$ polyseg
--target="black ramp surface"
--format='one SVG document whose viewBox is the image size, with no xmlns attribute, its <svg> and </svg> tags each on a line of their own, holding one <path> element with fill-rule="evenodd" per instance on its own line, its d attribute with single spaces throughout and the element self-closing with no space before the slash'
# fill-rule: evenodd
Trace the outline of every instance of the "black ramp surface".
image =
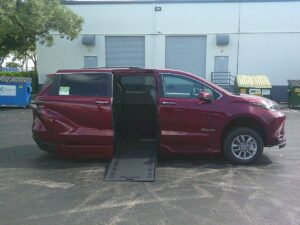
<svg viewBox="0 0 300 225">
<path fill-rule="evenodd" d="M 120 144 L 116 148 L 116 152 L 114 157 L 105 176 L 104 180 L 109 181 L 155 181 L 155 168 L 156 162 L 157 144 L 152 142 L 137 142 L 133 143 Z"/>
</svg>

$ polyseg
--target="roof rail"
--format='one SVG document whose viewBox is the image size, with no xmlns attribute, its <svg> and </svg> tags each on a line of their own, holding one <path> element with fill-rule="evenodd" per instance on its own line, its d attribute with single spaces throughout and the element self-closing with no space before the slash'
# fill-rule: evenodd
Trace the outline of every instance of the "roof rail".
<svg viewBox="0 0 300 225">
<path fill-rule="evenodd" d="M 120 67 L 96 67 L 99 69 L 103 68 L 104 70 L 105 68 L 112 69 L 127 69 L 125 68 L 130 69 L 144 69 L 146 68 L 136 67 L 129 67 L 123 66 L 125 67 L 118 66 Z"/>
</svg>

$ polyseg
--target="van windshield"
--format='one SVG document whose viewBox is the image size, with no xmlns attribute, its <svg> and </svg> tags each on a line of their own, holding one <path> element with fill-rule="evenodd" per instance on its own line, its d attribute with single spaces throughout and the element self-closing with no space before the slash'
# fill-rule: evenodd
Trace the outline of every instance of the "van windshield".
<svg viewBox="0 0 300 225">
<path fill-rule="evenodd" d="M 235 91 L 234 89 L 231 91 L 225 89 L 219 86 L 217 87 L 227 94 L 232 95 L 240 96 L 239 95 L 241 94 L 236 92 Z"/>
</svg>

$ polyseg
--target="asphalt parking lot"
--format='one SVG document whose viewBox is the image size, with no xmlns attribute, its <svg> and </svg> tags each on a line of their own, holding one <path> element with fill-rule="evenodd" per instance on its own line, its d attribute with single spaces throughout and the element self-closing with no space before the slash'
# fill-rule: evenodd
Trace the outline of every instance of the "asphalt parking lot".
<svg viewBox="0 0 300 225">
<path fill-rule="evenodd" d="M 11 225 L 26 224 L 30 225 L 75 224 L 158 224 L 162 225 L 173 224 L 183 225 L 187 224 L 281 224 L 286 225 L 291 224 L 300 225 L 300 111 L 300 110 L 284 110 L 287 115 L 286 130 L 289 144 L 281 151 L 276 148 L 266 149 L 262 158 L 257 165 L 247 166 L 235 166 L 228 163 L 222 158 L 196 159 L 192 160 L 182 159 L 168 159 L 160 160 L 156 170 L 156 181 L 152 183 L 108 182 L 103 181 L 104 173 L 110 161 L 77 161 L 57 159 L 39 150 L 31 138 L 31 109 L 1 109 L 0 114 L 0 224 Z"/>
</svg>

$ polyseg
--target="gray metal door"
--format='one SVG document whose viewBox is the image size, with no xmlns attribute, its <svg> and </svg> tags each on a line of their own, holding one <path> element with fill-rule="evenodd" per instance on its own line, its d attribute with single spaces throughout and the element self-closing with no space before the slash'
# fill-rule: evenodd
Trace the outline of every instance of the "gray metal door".
<svg viewBox="0 0 300 225">
<path fill-rule="evenodd" d="M 107 36 L 105 42 L 106 40 L 106 66 L 109 67 L 145 67 L 145 38 L 140 36 L 129 37 L 123 36 Z"/>
<path fill-rule="evenodd" d="M 197 75 L 205 78 L 206 68 L 206 36 L 166 36 L 166 58 L 165 62 L 166 68 L 175 69 L 186 71 Z"/>
<path fill-rule="evenodd" d="M 224 73 L 228 72 L 228 67 L 229 57 L 227 56 L 215 56 L 214 72 L 217 72 L 219 73 L 226 72 Z"/>
</svg>

